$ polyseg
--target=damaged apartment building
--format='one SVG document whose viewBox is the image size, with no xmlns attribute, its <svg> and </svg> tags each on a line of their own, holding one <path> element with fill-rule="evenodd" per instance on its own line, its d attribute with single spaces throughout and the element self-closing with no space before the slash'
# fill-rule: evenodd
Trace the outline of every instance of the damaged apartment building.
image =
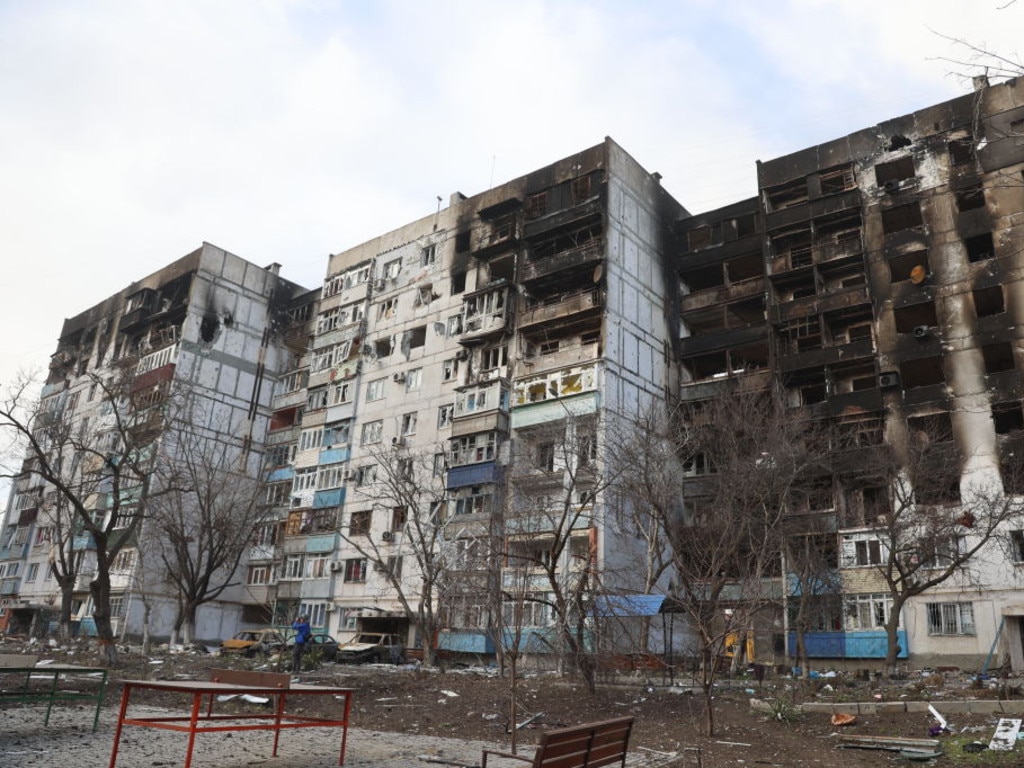
<svg viewBox="0 0 1024 768">
<path fill-rule="evenodd" d="M 787 406 L 812 415 L 837 435 L 830 466 L 798 509 L 842 587 L 807 638 L 811 657 L 856 660 L 882 657 L 891 600 L 879 580 L 877 523 L 894 502 L 890 486 L 864 470 L 868 457 L 919 434 L 946 452 L 931 478 L 913 485 L 917 504 L 953 509 L 972 486 L 999 483 L 1014 493 L 1020 480 L 1010 467 L 1023 427 L 1020 329 L 1023 325 L 1024 81 L 1009 81 L 756 166 L 758 196 L 693 217 L 612 139 L 471 197 L 456 193 L 432 214 L 329 257 L 321 289 L 305 291 L 209 246 L 66 324 L 45 393 L 88 407 L 84 373 L 134 353 L 163 376 L 188 376 L 225 410 L 224 429 L 262 453 L 267 479 L 264 519 L 256 526 L 233 592 L 204 610 L 198 636 L 209 640 L 306 613 L 316 629 L 347 639 L 358 631 L 393 632 L 409 647 L 423 642 L 412 611 L 424 582 L 423 520 L 444 527 L 431 546 L 453 564 L 435 594 L 438 647 L 455 652 L 493 653 L 497 595 L 517 583 L 530 593 L 521 623 L 542 640 L 552 624 L 549 572 L 566 584 L 587 573 L 602 573 L 604 589 L 629 593 L 642 547 L 614 521 L 600 470 L 614 417 L 675 399 L 696 403 L 726 388 L 783 390 Z M 903 606 L 900 656 L 924 663 L 981 663 L 999 632 L 1016 668 L 1024 668 L 1020 568 L 1024 567 L 1024 531 L 1006 531 L 1007 548 L 993 544 L 972 580 L 951 579 Z M 0 545 L 0 592 L 7 622 L 21 622 L 54 595 L 44 579 L 47 546 L 34 489 L 18 481 Z M 780 662 L 793 644 L 781 606 L 765 641 Z M 579 514 L 561 531 L 554 513 L 566 503 Z M 201 285 L 239 306 L 211 309 Z M 120 610 L 134 633 L 129 582 Z M 694 463 L 685 470 L 695 479 L 714 468 Z M 411 478 L 417 494 L 401 497 Z"/>
<path fill-rule="evenodd" d="M 249 565 L 247 590 L 254 610 L 273 608 L 265 619 L 279 622 L 298 610 L 310 616 L 313 626 L 348 638 L 355 630 L 395 633 L 410 647 L 422 643 L 406 606 L 420 595 L 424 548 L 442 550 L 449 565 L 438 603 L 437 645 L 444 650 L 492 653 L 496 589 L 527 563 L 534 570 L 528 589 L 537 591 L 525 626 L 540 633 L 552 624 L 543 599 L 550 586 L 540 574 L 550 564 L 559 579 L 570 580 L 590 567 L 623 572 L 633 552 L 606 523 L 602 495 L 595 492 L 602 412 L 662 397 L 674 374 L 664 352 L 670 342 L 662 314 L 674 285 L 662 274 L 672 223 L 683 211 L 650 175 L 610 139 L 566 159 L 470 198 L 456 192 L 444 209 L 331 257 L 320 298 L 299 332 L 307 334 L 275 394 L 267 448 L 272 470 L 268 497 L 284 524 Z M 567 500 L 578 513 L 569 528 L 557 528 L 552 511 Z M 566 545 L 555 563 L 546 561 L 557 537 Z M 427 546 L 436 524 L 444 530 Z"/>
<path fill-rule="evenodd" d="M 87 506 L 94 521 L 120 549 L 110 568 L 112 628 L 116 636 L 142 636 L 146 600 L 149 605 L 149 632 L 156 637 L 170 636 L 179 596 L 160 570 L 160 553 L 145 545 L 146 523 L 131 525 L 139 509 L 146 511 L 155 482 L 152 474 L 133 475 L 131 482 L 115 482 L 116 473 L 105 472 L 105 462 L 123 462 L 128 450 L 145 457 L 148 468 L 171 462 L 176 445 L 205 454 L 205 446 L 222 445 L 252 471 L 259 472 L 273 389 L 289 358 L 284 336 L 293 299 L 306 291 L 278 276 L 278 265 L 261 268 L 206 242 L 199 249 L 64 322 L 33 421 L 43 439 L 51 440 L 48 451 L 64 450 L 68 467 L 59 475 Z M 71 629 L 84 635 L 95 633 L 90 585 L 97 572 L 96 542 L 54 489 L 35 472 L 39 459 L 28 453 L 23 474 L 12 483 L 7 519 L 0 545 L 0 632 L 40 635 L 55 629 L 62 600 L 55 570 L 73 575 Z M 241 617 L 239 589 L 229 590 L 200 612 L 195 636 L 214 639 L 233 632 Z M 167 430 L 178 429 L 163 416 L 181 404 L 188 440 L 170 441 Z M 71 565 L 62 566 L 56 547 L 61 548 Z"/>
<path fill-rule="evenodd" d="M 783 388 L 789 406 L 810 412 L 835 431 L 833 471 L 794 513 L 807 515 L 838 577 L 842 593 L 807 638 L 811 657 L 884 658 L 884 624 L 893 603 L 879 571 L 887 545 L 877 530 L 896 503 L 890 486 L 865 470 L 885 447 L 925 439 L 942 458 L 931 471 L 913 475 L 914 503 L 930 508 L 955 510 L 972 487 L 1002 487 L 1010 494 L 1021 492 L 1018 468 L 1022 434 L 1021 331 L 1024 312 L 1024 80 L 989 87 L 981 82 L 975 93 L 757 165 L 759 197 L 681 221 L 676 266 L 682 285 L 681 398 L 695 402 L 727 384 L 757 389 L 774 380 Z M 1024 533 L 1008 529 L 990 543 L 968 575 L 951 578 L 905 604 L 901 617 L 900 656 L 921 663 L 981 663 L 1001 631 L 1015 670 L 1024 668 L 1022 652 Z M 961 536 L 971 537 L 968 515 Z"/>
</svg>

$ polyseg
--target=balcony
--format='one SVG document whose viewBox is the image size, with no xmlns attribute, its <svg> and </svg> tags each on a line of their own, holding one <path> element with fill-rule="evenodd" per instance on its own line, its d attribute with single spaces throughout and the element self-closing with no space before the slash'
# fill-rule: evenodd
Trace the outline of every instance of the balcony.
<svg viewBox="0 0 1024 768">
<path fill-rule="evenodd" d="M 519 328 L 526 328 L 557 319 L 562 319 L 582 313 L 598 314 L 604 305 L 604 298 L 603 291 L 596 289 L 589 289 L 579 292 L 550 297 L 539 303 L 529 306 L 524 305 L 519 316 Z"/>
<path fill-rule="evenodd" d="M 561 271 L 586 267 L 591 268 L 603 260 L 604 256 L 605 244 L 604 237 L 596 238 L 576 247 L 563 250 L 551 256 L 541 257 L 531 256 L 521 267 L 521 281 L 525 282 L 542 278 Z"/>
</svg>

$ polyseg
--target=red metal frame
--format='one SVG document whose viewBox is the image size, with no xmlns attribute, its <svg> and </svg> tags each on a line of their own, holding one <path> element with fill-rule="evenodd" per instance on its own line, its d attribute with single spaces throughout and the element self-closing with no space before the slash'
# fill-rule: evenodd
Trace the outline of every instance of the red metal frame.
<svg viewBox="0 0 1024 768">
<path fill-rule="evenodd" d="M 190 768 L 196 734 L 232 731 L 269 730 L 274 731 L 273 756 L 277 756 L 281 729 L 317 727 L 342 727 L 342 734 L 338 765 L 343 766 L 347 740 L 347 733 L 353 689 L 323 686 L 297 685 L 285 689 L 269 686 L 258 686 L 199 681 L 155 681 L 125 680 L 109 767 L 115 768 L 123 726 L 127 725 L 189 733 L 184 768 Z M 189 716 L 141 717 L 127 717 L 131 695 L 136 689 L 187 694 L 191 696 L 191 707 Z M 336 696 L 344 699 L 342 719 L 325 718 L 288 714 L 286 710 L 288 698 L 303 696 Z M 275 704 L 273 713 L 233 714 L 212 714 L 212 704 L 215 696 L 242 694 L 273 697 Z M 202 712 L 202 702 L 204 696 L 210 697 L 206 712 Z"/>
</svg>

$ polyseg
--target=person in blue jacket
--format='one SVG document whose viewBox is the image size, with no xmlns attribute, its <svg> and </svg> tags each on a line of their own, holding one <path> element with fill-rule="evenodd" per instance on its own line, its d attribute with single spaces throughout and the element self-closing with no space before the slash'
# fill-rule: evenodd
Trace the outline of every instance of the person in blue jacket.
<svg viewBox="0 0 1024 768">
<path fill-rule="evenodd" d="M 307 616 L 299 615 L 293 623 L 292 628 L 296 634 L 293 652 L 292 669 L 292 673 L 300 673 L 302 668 L 302 659 L 306 645 L 312 636 L 311 629 Z"/>
</svg>

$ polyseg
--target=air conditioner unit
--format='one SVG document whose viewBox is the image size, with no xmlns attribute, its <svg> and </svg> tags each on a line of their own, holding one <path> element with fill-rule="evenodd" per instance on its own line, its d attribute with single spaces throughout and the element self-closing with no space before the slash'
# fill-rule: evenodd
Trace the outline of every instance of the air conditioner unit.
<svg viewBox="0 0 1024 768">
<path fill-rule="evenodd" d="M 383 291 L 386 286 L 386 282 L 383 278 L 379 278 L 374 281 L 373 286 L 374 291 Z"/>
<path fill-rule="evenodd" d="M 302 503 L 302 498 L 294 495 L 291 499 L 291 507 L 294 508 L 300 507 Z"/>
<path fill-rule="evenodd" d="M 400 383 L 404 383 L 406 380 L 406 374 L 403 372 L 400 372 L 393 374 L 393 381 Z"/>
<path fill-rule="evenodd" d="M 394 436 L 391 441 L 392 447 L 396 448 L 400 448 L 405 446 L 405 441 L 404 437 L 398 436 Z"/>
<path fill-rule="evenodd" d="M 389 542 L 393 541 L 394 537 L 394 533 L 390 530 L 386 530 L 381 533 L 381 537 L 382 541 Z"/>
<path fill-rule="evenodd" d="M 330 562 L 330 568 L 331 572 L 341 572 L 344 568 L 344 563 L 340 562 Z"/>
<path fill-rule="evenodd" d="M 890 180 L 883 183 L 883 188 L 884 192 L 888 194 L 892 194 L 898 191 L 900 187 L 900 182 L 896 180 Z"/>
<path fill-rule="evenodd" d="M 918 339 L 924 339 L 928 338 L 931 334 L 932 330 L 930 326 L 926 325 L 916 326 L 913 330 L 913 335 Z"/>
<path fill-rule="evenodd" d="M 462 361 L 468 360 L 469 356 L 469 351 L 465 349 L 459 349 L 455 354 L 455 359 Z"/>
<path fill-rule="evenodd" d="M 900 377 L 898 372 L 886 372 L 879 375 L 879 386 L 882 388 L 896 388 L 900 386 Z"/>
</svg>

